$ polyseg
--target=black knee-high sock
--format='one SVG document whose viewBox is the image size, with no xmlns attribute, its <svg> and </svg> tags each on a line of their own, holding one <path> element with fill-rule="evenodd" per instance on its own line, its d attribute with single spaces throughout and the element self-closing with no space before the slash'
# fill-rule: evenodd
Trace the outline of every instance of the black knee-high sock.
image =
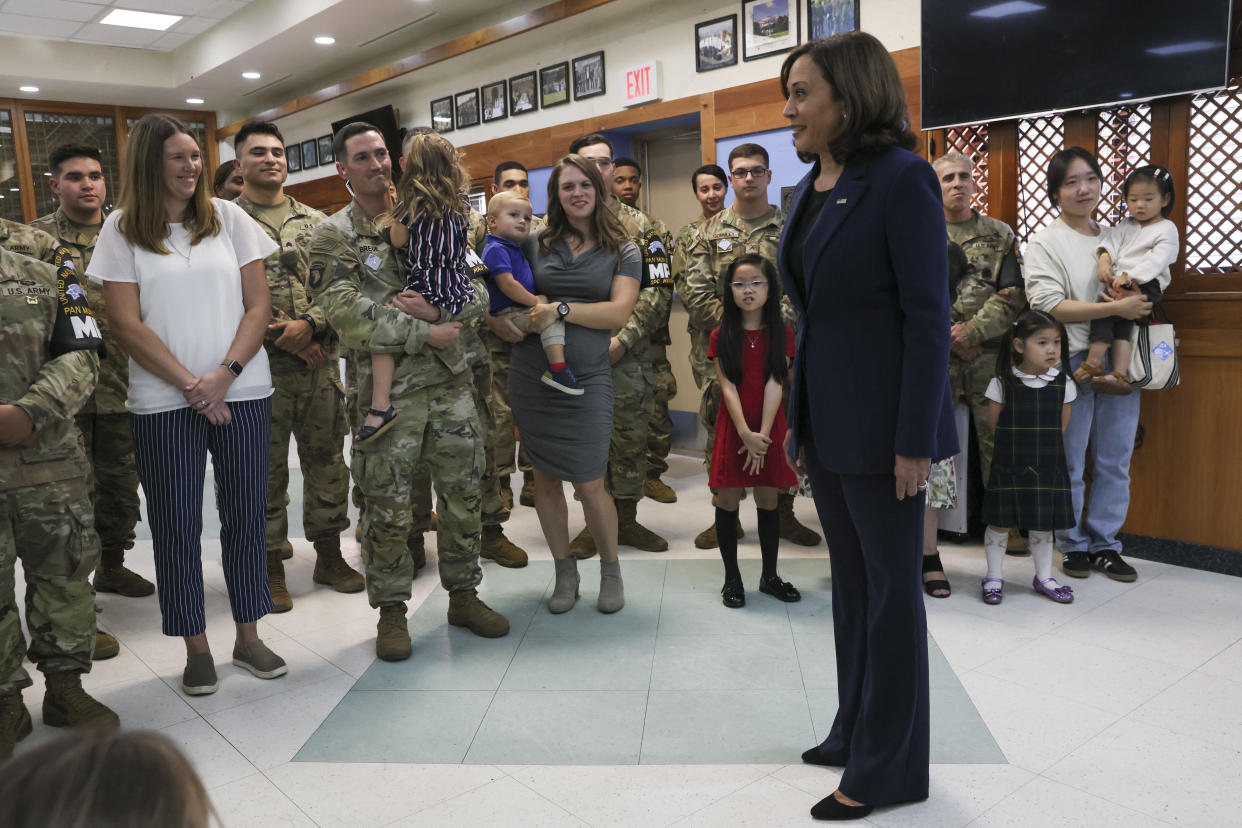
<svg viewBox="0 0 1242 828">
<path fill-rule="evenodd" d="M 776 576 L 777 572 L 777 558 L 778 554 L 780 521 L 779 509 L 765 509 L 756 507 L 762 562 L 762 576 L 766 578 Z"/>
<path fill-rule="evenodd" d="M 724 564 L 726 580 L 733 579 L 741 579 L 737 561 L 737 526 L 738 514 L 736 510 L 730 511 L 717 506 L 715 510 L 715 526 L 719 550 Z"/>
</svg>

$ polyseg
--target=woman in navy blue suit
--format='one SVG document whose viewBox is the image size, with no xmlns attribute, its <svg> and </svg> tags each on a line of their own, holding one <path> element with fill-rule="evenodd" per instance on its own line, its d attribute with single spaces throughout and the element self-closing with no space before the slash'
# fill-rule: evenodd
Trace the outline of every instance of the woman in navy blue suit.
<svg viewBox="0 0 1242 828">
<path fill-rule="evenodd" d="M 831 555 L 839 708 L 827 740 L 802 755 L 807 763 L 845 767 L 838 788 L 811 810 L 816 819 L 864 818 L 874 806 L 925 799 L 928 795 L 929 711 L 926 621 L 919 579 L 926 481 L 932 460 L 957 453 L 945 367 L 949 349 L 949 310 L 942 203 L 937 178 L 930 165 L 910 151 L 915 145 L 902 82 L 887 50 L 870 34 L 852 32 L 802 45 L 787 58 L 780 76 L 796 150 L 815 165 L 795 191 L 779 254 L 781 277 L 799 313 L 787 450 L 809 476 Z"/>
</svg>

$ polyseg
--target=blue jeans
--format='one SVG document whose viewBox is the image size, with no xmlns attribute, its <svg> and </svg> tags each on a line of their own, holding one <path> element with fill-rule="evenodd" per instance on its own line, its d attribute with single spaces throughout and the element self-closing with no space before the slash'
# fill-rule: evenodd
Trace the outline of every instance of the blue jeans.
<svg viewBox="0 0 1242 828">
<path fill-rule="evenodd" d="M 1121 552 L 1121 543 L 1115 538 L 1125 521 L 1130 501 L 1130 483 L 1129 468 L 1140 411 L 1140 391 L 1124 396 L 1095 394 L 1089 389 L 1079 389 L 1077 398 L 1072 404 L 1070 422 L 1064 437 L 1074 513 L 1078 516 L 1077 525 L 1072 529 L 1057 532 L 1058 546 L 1062 553 L 1081 551 L 1100 552 L 1110 549 Z M 1090 501 L 1084 510 L 1084 469 L 1088 449 L 1093 463 Z M 1086 355 L 1084 351 L 1070 356 L 1070 372 L 1080 367 Z M 1105 370 L 1111 370 L 1111 352 L 1105 362 Z"/>
</svg>

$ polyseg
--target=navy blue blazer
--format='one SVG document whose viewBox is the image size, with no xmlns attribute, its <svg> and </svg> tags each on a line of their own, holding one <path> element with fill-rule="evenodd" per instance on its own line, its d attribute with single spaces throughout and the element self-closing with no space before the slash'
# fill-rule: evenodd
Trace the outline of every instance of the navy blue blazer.
<svg viewBox="0 0 1242 828">
<path fill-rule="evenodd" d="M 792 389 L 787 414 L 793 456 L 808 434 L 821 466 L 840 474 L 893 474 L 895 455 L 940 459 L 958 452 L 948 377 L 950 326 L 946 245 L 941 190 L 930 164 L 909 151 L 892 149 L 878 156 L 848 164 L 807 236 L 804 247 L 804 284 L 801 290 L 789 275 L 788 235 L 819 169 L 818 162 L 796 187 L 777 258 L 783 284 L 799 314 Z M 812 422 L 803 422 L 803 408 Z"/>
</svg>

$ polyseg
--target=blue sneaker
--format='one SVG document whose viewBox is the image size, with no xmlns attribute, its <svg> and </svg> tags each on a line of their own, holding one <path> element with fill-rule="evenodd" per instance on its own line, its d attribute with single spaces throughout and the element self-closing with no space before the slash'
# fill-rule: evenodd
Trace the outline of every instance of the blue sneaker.
<svg viewBox="0 0 1242 828">
<path fill-rule="evenodd" d="M 548 368 L 541 376 L 541 382 L 566 394 L 576 396 L 584 394 L 584 390 L 568 367 L 557 371 Z"/>
</svg>

